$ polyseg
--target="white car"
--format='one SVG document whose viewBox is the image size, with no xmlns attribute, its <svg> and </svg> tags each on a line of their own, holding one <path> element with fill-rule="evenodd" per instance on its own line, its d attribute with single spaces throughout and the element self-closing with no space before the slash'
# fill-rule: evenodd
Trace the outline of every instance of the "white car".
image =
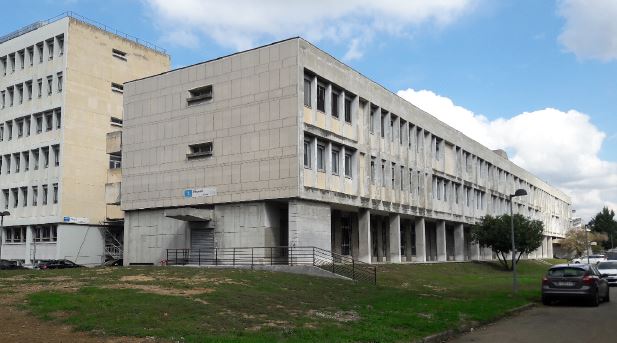
<svg viewBox="0 0 617 343">
<path fill-rule="evenodd" d="M 607 261 L 599 262 L 597 266 L 597 268 L 600 272 L 605 278 L 608 282 L 609 286 L 613 286 L 617 285 L 617 261 L 610 260 L 612 261 Z"/>
<path fill-rule="evenodd" d="M 573 259 L 570 263 L 577 264 L 581 264 L 579 263 L 588 264 L 586 263 L 592 264 L 596 264 L 600 262 L 607 261 L 607 259 L 605 255 L 589 255 L 589 259 L 587 256 L 582 256 L 578 258 Z"/>
</svg>

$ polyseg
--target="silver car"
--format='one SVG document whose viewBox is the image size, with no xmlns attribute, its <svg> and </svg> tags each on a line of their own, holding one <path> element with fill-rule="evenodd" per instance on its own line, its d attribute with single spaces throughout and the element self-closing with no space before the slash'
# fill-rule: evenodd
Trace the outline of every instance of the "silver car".
<svg viewBox="0 0 617 343">
<path fill-rule="evenodd" d="M 613 286 L 617 285 L 617 261 L 606 261 L 602 262 L 599 262 L 597 266 L 597 267 L 600 272 L 605 278 L 610 286 Z"/>
<path fill-rule="evenodd" d="M 551 267 L 543 278 L 542 283 L 542 303 L 549 306 L 553 300 L 576 298 L 587 300 L 592 306 L 598 306 L 601 301 L 610 301 L 610 289 L 607 281 L 598 270 L 595 265 L 581 264 L 559 264 Z"/>
<path fill-rule="evenodd" d="M 604 261 L 608 260 L 607 259 L 605 255 L 597 254 L 596 255 L 582 256 L 578 258 L 573 259 L 570 263 L 579 264 L 595 264 Z"/>
</svg>

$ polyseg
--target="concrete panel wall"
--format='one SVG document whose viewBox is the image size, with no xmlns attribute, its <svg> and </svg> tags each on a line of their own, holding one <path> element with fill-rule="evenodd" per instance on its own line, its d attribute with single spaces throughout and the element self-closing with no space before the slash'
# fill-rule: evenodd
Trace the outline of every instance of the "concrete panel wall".
<svg viewBox="0 0 617 343">
<path fill-rule="evenodd" d="M 292 200 L 289 204 L 289 246 L 315 246 L 327 250 L 331 250 L 331 210 L 328 204 L 297 200 Z"/>
<path fill-rule="evenodd" d="M 93 226 L 75 225 L 58 225 L 57 234 L 58 232 L 57 253 L 57 258 L 64 259 L 68 259 L 76 263 L 91 266 L 100 265 L 104 260 L 104 237 L 101 228 Z"/>
<path fill-rule="evenodd" d="M 222 205 L 217 205 L 214 210 L 215 216 L 215 240 L 216 246 L 222 248 L 245 247 L 253 247 L 276 246 L 287 245 L 287 242 L 280 242 L 281 234 L 280 230 L 281 222 L 281 205 L 258 202 L 256 203 L 245 203 Z"/>
</svg>

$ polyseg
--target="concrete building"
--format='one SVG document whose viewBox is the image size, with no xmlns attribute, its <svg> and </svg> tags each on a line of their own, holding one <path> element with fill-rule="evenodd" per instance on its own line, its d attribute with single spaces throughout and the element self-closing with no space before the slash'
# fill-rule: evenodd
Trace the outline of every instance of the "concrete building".
<svg viewBox="0 0 617 343">
<path fill-rule="evenodd" d="M 119 195 L 121 155 L 107 155 L 107 134 L 121 129 L 123 113 L 123 85 L 125 81 L 169 70 L 169 57 L 163 52 L 97 26 L 74 14 L 65 14 L 53 19 L 35 23 L 0 38 L 0 210 L 12 213 L 4 219 L 5 228 L 1 232 L 0 259 L 22 260 L 26 264 L 33 264 L 36 260 L 66 258 L 82 264 L 100 264 L 107 254 L 118 254 L 105 248 L 115 242 L 121 245 L 123 214 L 117 201 L 106 202 L 106 188 L 110 193 L 107 198 L 113 198 L 113 192 Z"/>
<path fill-rule="evenodd" d="M 124 129 L 122 206 L 125 211 L 125 264 L 158 263 L 165 258 L 165 249 L 262 246 L 316 246 L 367 262 L 436 261 L 479 259 L 492 259 L 492 251 L 470 243 L 468 228 L 485 214 L 501 214 L 509 211 L 509 195 L 519 188 L 525 188 L 530 195 L 515 199 L 514 211 L 544 221 L 546 231 L 543 246 L 530 257 L 551 257 L 552 239 L 562 236 L 569 224 L 570 200 L 565 194 L 509 161 L 504 151 L 492 151 L 433 117 L 300 38 L 295 38 L 127 83 L 125 87 L 125 124 Z"/>
</svg>

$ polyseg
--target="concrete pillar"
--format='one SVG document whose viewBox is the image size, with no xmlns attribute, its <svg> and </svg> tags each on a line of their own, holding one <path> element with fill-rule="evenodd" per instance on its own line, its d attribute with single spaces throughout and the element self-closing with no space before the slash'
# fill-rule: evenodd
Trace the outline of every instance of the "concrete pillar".
<svg viewBox="0 0 617 343">
<path fill-rule="evenodd" d="M 471 260 L 481 260 L 480 249 L 480 245 L 477 243 L 472 242 L 470 246 L 470 256 Z"/>
<path fill-rule="evenodd" d="M 401 263 L 401 249 L 400 245 L 401 237 L 401 220 L 399 214 L 391 214 L 389 217 L 389 252 L 390 262 L 395 263 Z"/>
<path fill-rule="evenodd" d="M 34 261 L 32 261 L 32 253 L 30 252 L 34 251 L 35 246 L 34 245 L 34 236 L 33 227 L 29 225 L 26 229 L 26 238 L 25 251 L 25 255 L 24 253 L 25 259 L 24 264 L 27 265 L 32 265 Z"/>
<path fill-rule="evenodd" d="M 413 228 L 411 226 L 410 222 L 405 222 L 408 223 L 405 227 L 405 242 L 406 240 L 405 251 L 406 261 L 408 262 L 412 261 L 412 253 L 413 249 L 412 248 L 412 244 L 414 244 L 412 241 L 412 232 Z"/>
<path fill-rule="evenodd" d="M 383 258 L 385 253 L 386 253 L 383 248 L 384 243 L 383 238 L 383 230 L 385 229 L 383 226 L 383 222 L 380 218 L 377 222 L 377 227 L 376 231 L 377 235 L 377 261 L 379 262 L 383 262 Z"/>
<path fill-rule="evenodd" d="M 436 233 L 437 255 L 437 261 L 447 261 L 446 238 L 446 225 L 445 221 L 438 221 L 436 228 Z"/>
<path fill-rule="evenodd" d="M 420 217 L 415 220 L 415 230 L 416 241 L 415 243 L 416 247 L 416 251 L 415 262 L 426 262 L 426 255 L 425 222 L 424 218 Z"/>
<path fill-rule="evenodd" d="M 358 257 L 361 262 L 371 263 L 371 251 L 372 253 L 371 244 L 371 225 L 370 210 L 366 209 L 360 209 L 359 218 L 359 225 L 358 230 L 359 234 L 358 247 Z"/>
<path fill-rule="evenodd" d="M 548 258 L 553 258 L 553 239 L 552 237 L 548 237 Z"/>
<path fill-rule="evenodd" d="M 464 249 L 465 245 L 464 234 L 464 227 L 462 223 L 458 224 L 456 224 L 454 228 L 454 250 L 455 260 L 458 261 L 464 261 L 465 259 Z"/>
</svg>

